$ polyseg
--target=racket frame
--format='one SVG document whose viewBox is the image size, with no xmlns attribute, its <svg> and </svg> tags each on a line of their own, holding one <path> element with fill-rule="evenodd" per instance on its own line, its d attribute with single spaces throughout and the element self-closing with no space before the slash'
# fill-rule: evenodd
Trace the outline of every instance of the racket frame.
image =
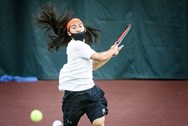
<svg viewBox="0 0 188 126">
<path fill-rule="evenodd" d="M 133 25 L 129 24 L 128 25 L 119 36 L 116 42 L 115 43 L 116 45 L 120 45 L 122 41 L 128 33 L 130 30 L 132 26 Z"/>
</svg>

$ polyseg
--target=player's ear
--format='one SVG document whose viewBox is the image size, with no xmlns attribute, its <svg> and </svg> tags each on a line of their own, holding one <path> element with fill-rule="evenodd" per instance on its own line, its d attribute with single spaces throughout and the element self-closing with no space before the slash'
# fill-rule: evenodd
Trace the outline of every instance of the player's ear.
<svg viewBox="0 0 188 126">
<path fill-rule="evenodd" d="M 71 35 L 71 34 L 68 30 L 67 33 L 70 37 Z"/>
</svg>

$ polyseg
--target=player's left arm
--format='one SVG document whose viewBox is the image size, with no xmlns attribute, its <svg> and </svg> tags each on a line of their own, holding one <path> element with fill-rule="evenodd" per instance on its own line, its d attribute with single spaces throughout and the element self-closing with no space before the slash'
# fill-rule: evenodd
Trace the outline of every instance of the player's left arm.
<svg viewBox="0 0 188 126">
<path fill-rule="evenodd" d="M 103 61 L 93 61 L 93 71 L 95 71 L 100 68 L 107 63 L 110 59 Z"/>
</svg>

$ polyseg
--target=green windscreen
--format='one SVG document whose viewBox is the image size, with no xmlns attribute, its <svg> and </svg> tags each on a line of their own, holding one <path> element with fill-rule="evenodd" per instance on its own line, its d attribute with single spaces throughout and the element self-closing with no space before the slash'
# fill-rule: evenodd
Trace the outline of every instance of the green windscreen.
<svg viewBox="0 0 188 126">
<path fill-rule="evenodd" d="M 100 33 L 100 42 L 96 45 L 92 45 L 92 48 L 98 52 L 108 50 L 116 40 L 121 32 L 129 23 L 132 24 L 132 28 L 122 42 L 125 46 L 118 56 L 114 57 L 103 67 L 94 73 L 94 79 L 188 79 L 188 41 L 187 37 L 188 29 L 187 27 L 188 23 L 188 8 L 188 2 L 185 0 L 117 0 L 113 1 L 109 0 L 54 0 L 52 1 L 60 13 L 63 6 L 68 7 L 73 10 L 75 16 L 80 18 L 88 25 L 101 30 Z M 61 48 L 57 53 L 56 51 L 52 52 L 48 51 L 47 46 L 49 39 L 40 28 L 33 23 L 33 15 L 36 15 L 39 7 L 44 5 L 50 1 L 44 0 L 19 0 L 19 2 L 14 0 L 2 0 L 0 4 L 0 27 L 0 75 L 8 74 L 8 75 L 31 76 L 35 76 L 41 79 L 58 79 L 59 71 L 66 62 L 66 48 Z"/>
</svg>

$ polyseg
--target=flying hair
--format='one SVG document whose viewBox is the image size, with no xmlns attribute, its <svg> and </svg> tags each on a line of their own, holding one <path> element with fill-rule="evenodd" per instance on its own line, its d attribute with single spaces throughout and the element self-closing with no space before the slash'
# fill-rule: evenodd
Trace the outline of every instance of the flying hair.
<svg viewBox="0 0 188 126">
<path fill-rule="evenodd" d="M 57 15 L 56 7 L 54 7 L 54 5 L 50 3 L 48 3 L 48 4 L 40 8 L 40 9 L 37 16 L 34 17 L 35 23 L 39 25 L 39 27 L 46 30 L 44 34 L 48 33 L 48 37 L 52 40 L 48 43 L 48 49 L 51 50 L 56 50 L 56 51 L 61 47 L 68 46 L 66 45 L 70 42 L 71 38 L 72 37 L 68 36 L 67 31 L 70 27 L 70 23 L 73 21 L 79 21 L 83 22 L 78 18 L 73 18 L 73 12 L 68 8 L 69 9 L 65 9 L 63 8 L 64 11 L 62 11 L 60 16 Z M 85 42 L 89 45 L 91 45 L 98 42 L 99 37 L 98 32 L 99 30 L 93 28 L 88 26 L 85 26 L 86 30 L 86 35 Z"/>
</svg>

